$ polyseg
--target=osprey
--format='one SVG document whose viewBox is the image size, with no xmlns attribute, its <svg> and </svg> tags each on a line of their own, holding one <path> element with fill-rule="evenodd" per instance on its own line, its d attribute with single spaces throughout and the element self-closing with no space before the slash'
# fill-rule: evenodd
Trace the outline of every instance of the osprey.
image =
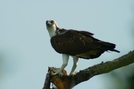
<svg viewBox="0 0 134 89">
<path fill-rule="evenodd" d="M 85 31 L 79 31 L 71 29 L 67 30 L 63 28 L 59 28 L 55 21 L 53 20 L 47 20 L 46 23 L 46 27 L 49 33 L 51 39 L 50 39 L 52 47 L 53 47 L 55 51 L 62 54 L 63 63 L 60 69 L 56 71 L 54 75 L 57 74 L 62 74 L 62 70 L 67 66 L 68 62 L 69 56 L 72 56 L 73 60 L 73 66 L 71 71 L 70 74 L 72 74 L 76 68 L 78 63 L 78 58 L 89 59 L 97 58 L 98 57 L 103 53 L 106 51 L 112 51 L 120 53 L 119 52 L 119 51 L 115 49 L 113 48 L 115 48 L 115 44 L 107 42 L 102 41 L 97 39 L 93 37 L 93 33 L 92 33 Z"/>
</svg>

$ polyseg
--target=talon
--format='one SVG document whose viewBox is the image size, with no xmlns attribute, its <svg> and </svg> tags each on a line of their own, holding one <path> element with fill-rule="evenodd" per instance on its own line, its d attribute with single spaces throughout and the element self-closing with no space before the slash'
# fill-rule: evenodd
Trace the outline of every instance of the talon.
<svg viewBox="0 0 134 89">
<path fill-rule="evenodd" d="M 49 72 L 50 70 L 51 75 L 59 75 L 60 76 L 67 75 L 66 69 L 65 71 L 64 69 L 62 70 L 61 68 L 49 67 Z"/>
<path fill-rule="evenodd" d="M 74 73 L 70 73 L 69 76 L 71 75 L 75 75 L 79 72 L 72 72 Z"/>
<path fill-rule="evenodd" d="M 59 70 L 61 69 L 55 70 L 55 73 L 51 75 L 57 75 L 57 74 L 61 76 L 63 76 L 63 74 L 61 70 Z"/>
</svg>

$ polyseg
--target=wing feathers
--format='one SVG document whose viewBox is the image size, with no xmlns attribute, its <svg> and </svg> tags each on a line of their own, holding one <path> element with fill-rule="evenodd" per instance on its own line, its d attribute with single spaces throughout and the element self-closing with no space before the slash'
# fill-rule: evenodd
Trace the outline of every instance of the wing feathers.
<svg viewBox="0 0 134 89">
<path fill-rule="evenodd" d="M 79 57 L 88 58 L 94 58 L 100 56 L 103 52 L 108 50 L 115 51 L 115 44 L 110 43 L 101 41 L 92 37 L 93 34 L 88 32 L 82 31 L 69 30 L 65 33 L 60 35 L 57 35 L 51 38 L 51 42 L 52 46 L 58 53 L 62 53 L 72 55 L 80 55 L 80 54 L 84 55 L 85 52 L 86 55 L 89 54 L 94 57 L 87 57 L 89 56 L 85 57 L 81 56 Z"/>
</svg>

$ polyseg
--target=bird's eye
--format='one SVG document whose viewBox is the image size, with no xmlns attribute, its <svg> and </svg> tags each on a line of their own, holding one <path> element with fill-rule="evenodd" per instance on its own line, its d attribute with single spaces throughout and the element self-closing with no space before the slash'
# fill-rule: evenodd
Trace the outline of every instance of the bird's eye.
<svg viewBox="0 0 134 89">
<path fill-rule="evenodd" d="M 54 20 L 51 20 L 52 25 L 54 22 Z"/>
</svg>

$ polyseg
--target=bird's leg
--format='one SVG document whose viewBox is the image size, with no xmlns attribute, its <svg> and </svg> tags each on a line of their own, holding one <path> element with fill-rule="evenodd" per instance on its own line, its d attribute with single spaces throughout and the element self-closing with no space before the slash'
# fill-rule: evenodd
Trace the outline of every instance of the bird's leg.
<svg viewBox="0 0 134 89">
<path fill-rule="evenodd" d="M 60 69 L 57 70 L 53 75 L 54 75 L 58 74 L 63 75 L 62 70 L 66 67 L 68 63 L 69 55 L 66 54 L 62 54 L 63 63 Z"/>
<path fill-rule="evenodd" d="M 73 73 L 76 68 L 78 64 L 78 57 L 74 56 L 73 57 L 73 65 L 72 69 L 70 73 L 70 75 L 73 74 Z"/>
</svg>

